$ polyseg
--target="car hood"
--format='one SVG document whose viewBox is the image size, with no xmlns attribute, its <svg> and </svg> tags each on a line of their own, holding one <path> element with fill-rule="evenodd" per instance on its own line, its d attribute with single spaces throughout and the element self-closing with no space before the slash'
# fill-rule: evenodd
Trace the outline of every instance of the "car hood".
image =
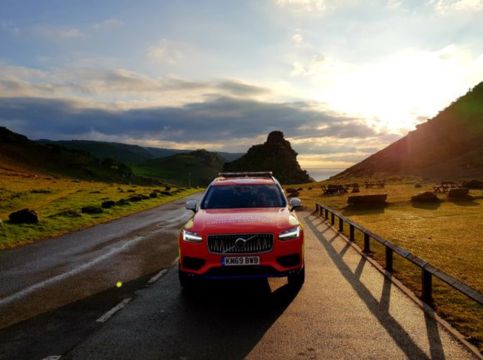
<svg viewBox="0 0 483 360">
<path fill-rule="evenodd" d="M 299 224 L 298 219 L 286 208 L 260 208 L 256 209 L 214 209 L 206 210 L 200 209 L 185 227 L 188 230 L 202 234 L 208 233 L 213 234 L 246 233 L 262 232 L 275 233 L 289 228 Z"/>
</svg>

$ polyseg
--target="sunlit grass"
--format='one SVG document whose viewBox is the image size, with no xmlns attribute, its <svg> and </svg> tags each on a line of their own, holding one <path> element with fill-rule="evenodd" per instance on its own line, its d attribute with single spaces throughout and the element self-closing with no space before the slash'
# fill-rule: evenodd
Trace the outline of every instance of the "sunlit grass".
<svg viewBox="0 0 483 360">
<path fill-rule="evenodd" d="M 137 194 L 148 195 L 155 190 L 165 191 L 165 186 L 141 186 L 121 184 L 111 184 L 99 182 L 80 181 L 64 178 L 55 179 L 47 176 L 31 175 L 23 173 L 16 174 L 8 173 L 0 173 L 0 218 L 2 222 L 0 226 L 0 249 L 8 248 L 26 244 L 39 240 L 57 236 L 101 223 L 163 204 L 188 195 L 200 190 L 192 189 L 182 189 L 176 193 L 177 188 L 173 187 L 170 189 L 171 195 L 158 194 L 158 197 L 136 202 L 131 202 L 127 205 L 113 207 L 109 209 L 104 209 L 101 214 L 92 215 L 80 213 L 83 206 L 101 206 L 102 201 L 111 200 L 116 201 Z M 25 224 L 21 225 L 9 224 L 8 215 L 13 212 L 24 208 L 34 209 L 38 214 L 41 222 L 30 225 Z M 66 210 L 72 212 L 66 214 Z"/>
</svg>

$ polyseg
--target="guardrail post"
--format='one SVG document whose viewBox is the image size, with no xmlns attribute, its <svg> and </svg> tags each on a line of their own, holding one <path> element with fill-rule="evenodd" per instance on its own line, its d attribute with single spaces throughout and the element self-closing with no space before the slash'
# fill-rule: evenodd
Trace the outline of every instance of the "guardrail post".
<svg viewBox="0 0 483 360">
<path fill-rule="evenodd" d="M 350 224 L 349 227 L 349 239 L 350 241 L 354 241 L 355 240 L 354 231 L 355 230 L 354 225 Z"/>
<path fill-rule="evenodd" d="M 335 217 L 334 213 L 331 213 L 331 225 L 334 225 L 335 223 Z"/>
<path fill-rule="evenodd" d="M 364 234 L 364 245 L 363 252 L 367 254 L 371 253 L 370 252 L 370 238 L 369 234 L 365 233 Z"/>
<path fill-rule="evenodd" d="M 328 216 L 329 212 L 327 209 L 324 209 L 324 216 L 325 220 L 328 220 Z"/>
<path fill-rule="evenodd" d="M 340 216 L 339 218 L 339 230 L 338 228 L 339 232 L 341 232 L 342 233 L 344 229 L 344 223 L 342 218 Z"/>
<path fill-rule="evenodd" d="M 432 274 L 423 268 L 422 269 L 422 299 L 425 303 L 430 304 L 432 303 Z"/>
<path fill-rule="evenodd" d="M 385 247 L 385 270 L 391 273 L 393 272 L 393 251 L 391 248 L 387 247 Z"/>
<path fill-rule="evenodd" d="M 318 215 L 320 212 L 320 206 L 317 202 L 315 205 L 315 213 Z"/>
</svg>

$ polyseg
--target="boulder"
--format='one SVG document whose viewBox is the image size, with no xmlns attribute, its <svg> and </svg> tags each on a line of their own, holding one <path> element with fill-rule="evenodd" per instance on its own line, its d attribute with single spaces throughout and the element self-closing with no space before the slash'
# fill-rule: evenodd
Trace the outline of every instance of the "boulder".
<svg viewBox="0 0 483 360">
<path fill-rule="evenodd" d="M 483 181 L 477 180 L 470 180 L 470 181 L 463 183 L 464 187 L 470 189 L 483 189 Z"/>
<path fill-rule="evenodd" d="M 153 191 L 153 192 L 150 193 L 149 197 L 152 198 L 157 198 L 158 197 L 158 193 Z"/>
<path fill-rule="evenodd" d="M 435 193 L 428 191 L 425 192 L 422 192 L 415 195 L 411 197 L 411 202 L 434 203 L 440 202 L 440 200 Z"/>
<path fill-rule="evenodd" d="M 35 224 L 39 222 L 38 216 L 36 212 L 33 210 L 25 208 L 21 210 L 14 212 L 9 215 L 9 219 L 12 224 Z"/>
<path fill-rule="evenodd" d="M 77 211 L 72 209 L 68 209 L 63 211 L 62 211 L 56 214 L 56 216 L 73 217 L 79 217 L 82 215 Z"/>
<path fill-rule="evenodd" d="M 98 214 L 103 212 L 103 210 L 101 207 L 95 206 L 85 206 L 87 207 L 82 207 L 81 210 L 82 213 L 91 214 Z"/>
<path fill-rule="evenodd" d="M 107 201 L 103 201 L 101 205 L 103 209 L 104 208 L 107 209 L 112 207 L 116 205 L 115 201 L 109 200 L 105 200 Z"/>
<path fill-rule="evenodd" d="M 358 205 L 371 206 L 378 205 L 378 206 L 386 204 L 387 194 L 374 194 L 372 195 L 355 195 L 349 196 L 347 201 L 349 205 Z"/>
<path fill-rule="evenodd" d="M 454 189 L 450 189 L 448 193 L 448 200 L 471 200 L 472 198 L 469 194 L 469 189 L 467 188 L 452 188 Z"/>
<path fill-rule="evenodd" d="M 120 206 L 129 205 L 129 201 L 126 199 L 119 199 L 121 200 L 116 201 L 116 205 Z"/>
<path fill-rule="evenodd" d="M 143 197 L 140 195 L 134 195 L 130 197 L 129 196 L 128 201 L 133 202 L 138 202 L 143 200 Z"/>
<path fill-rule="evenodd" d="M 299 192 L 297 191 L 293 192 L 292 192 L 288 194 L 289 199 L 290 198 L 297 197 L 299 196 Z"/>
</svg>

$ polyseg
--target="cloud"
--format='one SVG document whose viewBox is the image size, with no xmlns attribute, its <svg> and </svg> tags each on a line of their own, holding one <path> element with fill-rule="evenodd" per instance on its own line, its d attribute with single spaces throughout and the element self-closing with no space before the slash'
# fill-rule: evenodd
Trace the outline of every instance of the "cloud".
<svg viewBox="0 0 483 360">
<path fill-rule="evenodd" d="M 63 41 L 81 38 L 86 36 L 83 32 L 77 28 L 71 27 L 56 27 L 43 25 L 35 27 L 32 31 L 34 35 L 39 36 L 48 40 L 57 41 Z"/>
<path fill-rule="evenodd" d="M 276 0 L 276 4 L 281 7 L 290 9 L 299 12 L 321 12 L 325 10 L 327 6 L 327 2 L 324 0 Z"/>
<path fill-rule="evenodd" d="M 165 107 L 124 110 L 108 110 L 100 108 L 85 108 L 80 104 L 72 101 L 35 98 L 0 98 L 0 124 L 34 138 L 53 138 L 60 139 L 81 138 L 88 139 L 93 137 L 111 139 L 128 137 L 140 143 L 145 142 L 168 141 L 182 145 L 188 143 L 203 143 L 231 150 L 241 150 L 254 143 L 254 139 L 264 138 L 271 130 L 278 129 L 284 131 L 288 137 L 296 139 L 317 137 L 342 139 L 373 137 L 379 135 L 358 120 L 326 114 L 312 109 L 308 103 L 268 103 L 230 98 L 221 98 L 207 102 L 190 104 L 180 107 Z"/>
<path fill-rule="evenodd" d="M 106 29 L 110 30 L 112 29 L 116 29 L 124 25 L 124 22 L 118 19 L 112 18 L 110 18 L 94 24 L 93 23 L 92 28 L 96 30 L 102 30 Z"/>
<path fill-rule="evenodd" d="M 174 44 L 163 38 L 159 43 L 148 48 L 145 54 L 147 59 L 153 62 L 166 63 L 172 65 L 177 64 L 183 56 L 182 52 L 176 48 Z"/>
<path fill-rule="evenodd" d="M 456 13 L 459 12 L 478 12 L 483 10 L 483 0 L 434 0 L 430 2 L 430 3 L 438 13 L 443 15 Z"/>
</svg>

